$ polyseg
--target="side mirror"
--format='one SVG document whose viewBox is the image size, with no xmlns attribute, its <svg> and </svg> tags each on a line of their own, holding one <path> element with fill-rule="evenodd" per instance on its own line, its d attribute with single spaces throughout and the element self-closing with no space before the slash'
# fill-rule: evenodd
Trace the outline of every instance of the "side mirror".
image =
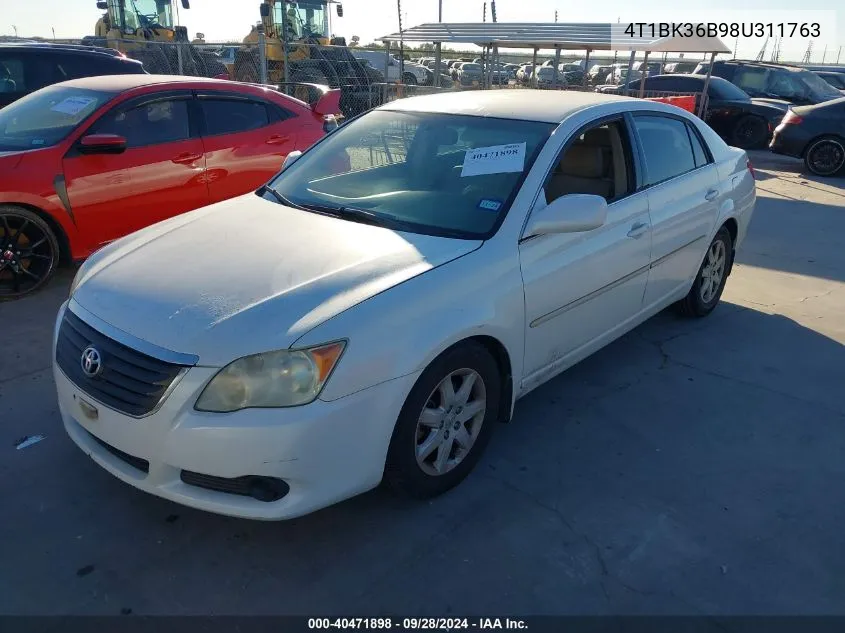
<svg viewBox="0 0 845 633">
<path fill-rule="evenodd" d="M 524 234 L 523 238 L 552 233 L 571 233 L 589 231 L 600 227 L 605 223 L 607 215 L 607 202 L 603 197 L 589 194 L 570 194 L 559 197 L 544 207 L 534 208 Z"/>
<path fill-rule="evenodd" d="M 283 171 L 296 161 L 302 155 L 302 151 L 294 150 L 289 153 L 283 161 L 282 170 Z"/>
<path fill-rule="evenodd" d="M 81 138 L 78 145 L 79 152 L 83 154 L 118 154 L 124 152 L 127 147 L 127 141 L 125 137 L 113 134 L 90 134 Z"/>
<path fill-rule="evenodd" d="M 108 9 L 108 5 L 106 1 L 104 0 L 100 0 L 96 3 L 96 7 L 101 10 L 106 10 Z"/>
<path fill-rule="evenodd" d="M 336 12 L 338 17 L 343 17 L 343 8 L 342 4 L 337 4 L 336 8 Z"/>
</svg>

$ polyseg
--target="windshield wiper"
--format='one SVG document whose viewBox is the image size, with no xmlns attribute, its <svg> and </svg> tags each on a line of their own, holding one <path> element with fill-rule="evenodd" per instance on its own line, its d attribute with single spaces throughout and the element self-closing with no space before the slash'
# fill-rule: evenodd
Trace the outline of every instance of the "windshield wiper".
<svg viewBox="0 0 845 633">
<path fill-rule="evenodd" d="M 355 207 L 325 205 L 308 203 L 301 206 L 305 209 L 333 217 L 366 224 L 399 230 L 408 230 L 412 224 L 395 218 L 388 217 Z"/>
<path fill-rule="evenodd" d="M 293 202 L 268 185 L 263 185 L 259 190 L 259 194 L 270 193 L 274 198 L 278 202 L 286 206 L 292 207 L 297 209 L 304 210 L 304 207 Z"/>
</svg>

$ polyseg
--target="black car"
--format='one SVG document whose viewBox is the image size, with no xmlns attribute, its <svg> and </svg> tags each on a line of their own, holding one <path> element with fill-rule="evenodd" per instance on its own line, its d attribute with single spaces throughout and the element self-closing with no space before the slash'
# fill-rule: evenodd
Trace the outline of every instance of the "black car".
<svg viewBox="0 0 845 633">
<path fill-rule="evenodd" d="M 45 43 L 0 43 L 0 107 L 4 107 L 20 98 L 45 86 L 67 80 L 91 76 L 125 74 L 141 74 L 145 73 L 141 62 L 124 57 L 121 53 L 112 49 L 80 45 L 72 45 Z"/>
<path fill-rule="evenodd" d="M 725 141 L 732 145 L 745 149 L 764 147 L 773 129 L 777 126 L 789 107 L 788 102 L 780 101 L 752 99 L 749 95 L 728 81 L 717 77 L 711 77 L 708 89 L 708 104 L 704 119 Z M 645 78 L 646 96 L 659 96 L 663 93 L 701 93 L 704 89 L 705 77 L 701 75 L 683 74 L 668 74 Z M 630 95 L 637 95 L 640 85 L 640 80 L 635 80 L 627 84 Z M 613 92 L 622 92 L 624 87 L 614 87 Z"/>
<path fill-rule="evenodd" d="M 810 105 L 842 97 L 841 93 L 813 72 L 801 67 L 788 65 L 753 61 L 729 60 L 715 62 L 712 67 L 712 75 L 726 79 L 743 90 L 752 97 L 785 100 L 796 105 Z M 706 74 L 706 69 L 696 68 L 696 74 Z"/>
<path fill-rule="evenodd" d="M 808 170 L 819 176 L 831 176 L 845 171 L 845 97 L 816 105 L 793 107 L 785 116 L 780 124 L 776 129 L 769 148 L 775 153 L 802 158 Z"/>
</svg>

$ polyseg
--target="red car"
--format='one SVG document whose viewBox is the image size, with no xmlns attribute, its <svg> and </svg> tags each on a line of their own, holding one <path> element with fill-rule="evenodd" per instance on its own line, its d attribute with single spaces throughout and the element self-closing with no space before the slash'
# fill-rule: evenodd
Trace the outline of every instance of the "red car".
<svg viewBox="0 0 845 633">
<path fill-rule="evenodd" d="M 313 106 L 271 88 L 216 79 L 145 75 L 89 77 L 56 84 L 39 90 L 0 110 L 0 301 L 33 292 L 45 284 L 61 260 L 82 260 L 106 243 L 166 218 L 255 190 L 278 172 L 288 152 L 305 149 L 337 125 L 332 115 L 339 111 L 339 91 L 325 90 Z"/>
</svg>

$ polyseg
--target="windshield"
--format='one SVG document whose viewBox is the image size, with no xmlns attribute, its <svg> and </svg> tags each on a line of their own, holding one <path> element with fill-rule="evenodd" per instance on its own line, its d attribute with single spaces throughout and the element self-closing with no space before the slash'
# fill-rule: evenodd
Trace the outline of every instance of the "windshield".
<svg viewBox="0 0 845 633">
<path fill-rule="evenodd" d="M 287 19 L 288 36 L 294 39 L 301 39 L 310 37 L 321 38 L 329 38 L 328 15 L 325 2 L 313 1 L 284 2 L 277 0 L 274 3 L 274 23 L 278 25 L 283 23 L 282 14 L 284 5 L 288 20 Z"/>
<path fill-rule="evenodd" d="M 547 123 L 461 115 L 375 110 L 351 121 L 326 137 L 272 181 L 269 186 L 291 203 L 320 212 L 365 211 L 375 222 L 398 230 L 468 239 L 484 239 L 493 234 L 505 215 L 524 177 L 555 125 Z"/>
<path fill-rule="evenodd" d="M 66 137 L 85 119 L 115 95 L 111 93 L 66 87 L 47 87 L 24 97 L 0 110 L 0 151 L 9 151 L 41 148 L 55 145 Z"/>
<path fill-rule="evenodd" d="M 843 95 L 822 78 L 812 72 L 803 70 L 798 73 L 803 81 L 809 88 L 812 94 L 816 95 L 820 98 L 824 100 L 839 98 Z"/>
<path fill-rule="evenodd" d="M 463 71 L 477 72 L 481 71 L 481 66 L 477 64 L 471 63 L 462 64 L 460 69 Z"/>
<path fill-rule="evenodd" d="M 133 32 L 140 28 L 151 28 L 156 27 L 160 28 L 173 29 L 174 25 L 171 0 L 110 0 L 110 9 L 114 16 L 116 23 L 120 23 L 121 5 L 123 12 L 123 30 Z"/>
</svg>

